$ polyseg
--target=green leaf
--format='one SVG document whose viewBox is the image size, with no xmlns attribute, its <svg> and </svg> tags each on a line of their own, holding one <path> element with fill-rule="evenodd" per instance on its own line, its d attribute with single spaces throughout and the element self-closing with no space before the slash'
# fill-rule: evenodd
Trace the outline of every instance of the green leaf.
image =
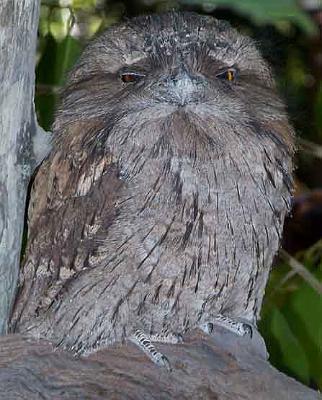
<svg viewBox="0 0 322 400">
<path fill-rule="evenodd" d="M 301 381 L 322 389 L 322 323 L 321 319 L 322 311 L 322 297 L 298 275 L 294 275 L 285 280 L 291 269 L 285 264 L 280 264 L 272 270 L 264 301 L 259 327 L 267 345 L 271 362 L 274 366 Z M 321 242 L 308 249 L 299 259 L 318 280 L 322 281 L 322 275 Z M 298 360 L 294 359 L 295 353 Z"/>
<path fill-rule="evenodd" d="M 75 9 L 79 9 L 87 11 L 94 9 L 97 3 L 97 0 L 73 0 L 72 3 L 72 7 Z"/>
<path fill-rule="evenodd" d="M 184 0 L 185 3 L 196 4 L 202 4 L 218 6 L 232 9 L 251 18 L 254 22 L 259 24 L 272 23 L 276 23 L 282 20 L 290 21 L 302 28 L 306 33 L 312 34 L 316 32 L 317 28 L 309 17 L 298 5 L 296 0 L 241 0 L 207 0 L 203 1 L 197 0 Z"/>
<path fill-rule="evenodd" d="M 59 88 L 64 82 L 71 67 L 73 66 L 79 55 L 82 47 L 79 41 L 68 35 L 62 41 L 57 42 L 53 36 L 49 34 L 44 38 L 45 42 L 43 50 L 42 56 L 37 67 L 36 76 L 37 74 L 37 86 L 41 85 L 48 88 L 48 93 L 37 93 L 36 100 L 36 105 L 40 124 L 46 129 L 50 129 L 53 119 L 54 108 L 57 100 L 57 92 Z"/>
<path fill-rule="evenodd" d="M 287 312 L 287 318 L 292 329 L 296 330 L 298 340 L 300 341 L 309 361 L 310 374 L 311 380 L 315 382 L 321 390 L 322 388 L 322 324 L 321 320 L 322 312 L 322 298 L 314 289 L 304 282 L 303 283 L 300 288 L 292 294 Z M 322 280 L 322 271 L 317 271 L 316 276 Z"/>
<path fill-rule="evenodd" d="M 49 19 L 49 30 L 53 37 L 58 41 L 63 40 L 68 34 L 70 26 L 70 22 L 71 14 L 69 9 L 65 8 L 55 8 L 50 12 Z"/>
<path fill-rule="evenodd" d="M 66 78 L 67 73 L 75 63 L 81 52 L 82 47 L 79 41 L 68 34 L 65 39 L 57 44 L 57 53 L 55 67 L 55 73 L 56 81 L 59 85 L 63 84 Z"/>
<path fill-rule="evenodd" d="M 278 347 L 278 351 L 275 351 L 275 357 L 278 352 L 281 356 L 281 360 L 275 360 L 276 363 L 284 367 L 283 369 L 298 377 L 304 383 L 308 384 L 310 376 L 309 369 L 309 364 L 305 353 L 301 344 L 294 334 L 289 325 L 287 320 L 281 312 L 275 307 L 271 312 L 269 317 L 270 319 L 270 328 L 272 337 Z"/>
</svg>

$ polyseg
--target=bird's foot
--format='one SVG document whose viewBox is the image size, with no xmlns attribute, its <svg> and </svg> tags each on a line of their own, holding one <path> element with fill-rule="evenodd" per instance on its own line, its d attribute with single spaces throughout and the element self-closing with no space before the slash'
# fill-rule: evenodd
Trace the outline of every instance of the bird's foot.
<svg viewBox="0 0 322 400">
<path fill-rule="evenodd" d="M 229 317 L 220 314 L 213 318 L 215 319 L 211 322 L 205 323 L 199 326 L 205 333 L 210 334 L 214 331 L 216 325 L 220 326 L 240 336 L 249 336 L 251 339 L 253 335 L 253 329 L 250 324 L 235 320 Z"/>
<path fill-rule="evenodd" d="M 151 340 L 156 341 L 167 342 L 163 340 L 155 340 L 157 336 L 159 338 L 163 335 L 153 335 L 149 336 L 140 330 L 136 330 L 133 334 L 129 339 L 135 344 L 157 365 L 164 368 L 171 373 L 171 366 L 169 361 L 166 356 L 159 352 L 154 346 L 151 342 Z M 172 343 L 174 342 L 169 342 Z"/>
</svg>

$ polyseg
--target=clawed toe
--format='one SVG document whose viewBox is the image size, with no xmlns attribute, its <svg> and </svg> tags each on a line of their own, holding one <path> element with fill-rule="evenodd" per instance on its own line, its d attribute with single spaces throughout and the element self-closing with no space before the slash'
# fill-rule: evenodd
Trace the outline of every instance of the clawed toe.
<svg viewBox="0 0 322 400">
<path fill-rule="evenodd" d="M 177 343 L 183 343 L 184 342 L 183 337 L 181 334 L 177 334 L 175 335 L 177 338 Z"/>
<path fill-rule="evenodd" d="M 161 353 L 160 352 L 161 356 L 158 363 L 159 366 L 164 368 L 169 372 L 173 371 L 172 370 L 171 364 L 170 363 L 167 357 Z"/>
<path fill-rule="evenodd" d="M 160 367 L 165 368 L 168 372 L 172 371 L 171 365 L 167 357 L 157 350 L 151 342 L 152 341 L 167 342 L 164 336 L 160 335 L 147 335 L 140 330 L 136 330 L 133 335 L 128 338 L 141 349 L 154 363 Z M 181 335 L 171 335 L 171 339 L 170 343 L 178 343 L 179 340 L 183 340 Z M 167 338 L 169 339 L 170 337 L 168 334 Z"/>
<path fill-rule="evenodd" d="M 207 334 L 211 335 L 213 333 L 214 329 L 214 324 L 210 322 L 202 324 L 199 326 L 201 330 Z"/>
<path fill-rule="evenodd" d="M 208 334 L 212 334 L 215 329 L 215 325 L 220 326 L 234 333 L 239 336 L 247 336 L 252 339 L 253 333 L 253 329 L 251 325 L 247 323 L 241 322 L 225 316 L 223 315 L 218 315 L 214 317 L 214 322 L 208 322 L 199 326 L 204 332 Z"/>
<path fill-rule="evenodd" d="M 242 336 L 249 336 L 251 339 L 253 336 L 253 329 L 251 325 L 247 323 L 243 323 L 244 335 Z"/>
</svg>

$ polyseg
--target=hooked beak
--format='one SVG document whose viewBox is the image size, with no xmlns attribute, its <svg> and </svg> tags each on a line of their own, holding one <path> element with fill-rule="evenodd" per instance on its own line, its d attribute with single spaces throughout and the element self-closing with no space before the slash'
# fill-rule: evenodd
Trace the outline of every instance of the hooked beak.
<svg viewBox="0 0 322 400">
<path fill-rule="evenodd" d="M 190 103 L 198 102 L 203 96 L 204 89 L 207 83 L 205 78 L 200 75 L 194 75 L 190 73 L 184 68 L 179 69 L 166 78 L 161 86 L 161 92 L 163 99 L 170 103 L 174 103 L 180 106 L 184 106 Z"/>
</svg>

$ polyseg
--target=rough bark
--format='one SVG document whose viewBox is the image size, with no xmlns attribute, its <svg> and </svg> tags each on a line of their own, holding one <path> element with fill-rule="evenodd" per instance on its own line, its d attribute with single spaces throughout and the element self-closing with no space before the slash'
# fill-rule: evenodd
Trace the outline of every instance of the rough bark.
<svg viewBox="0 0 322 400">
<path fill-rule="evenodd" d="M 54 351 L 49 343 L 14 335 L 7 336 L 0 339 L 0 399 L 6 400 L 21 399 L 32 400 L 45 399 L 89 399 L 94 400 L 113 399 L 164 400 L 168 399 L 215 400 L 317 400 L 322 398 L 319 394 L 274 369 L 265 358 L 265 351 L 258 337 L 252 340 L 241 338 L 219 329 L 213 338 L 196 330 L 185 337 L 183 344 L 171 345 L 161 344 L 157 346 L 169 359 L 173 369 L 171 373 L 154 365 L 140 350 L 130 343 L 123 346 L 111 347 L 93 354 L 87 358 L 75 358 L 68 352 Z"/>
<path fill-rule="evenodd" d="M 33 97 L 34 97 L 35 61 L 39 12 L 39 0 L 0 0 L 0 57 L 1 61 L 0 78 L 0 238 L 0 333 L 6 332 L 8 317 L 16 285 L 18 273 L 24 218 L 26 193 L 29 180 L 35 166 L 43 156 L 42 152 L 47 145 L 45 136 L 38 127 L 35 119 Z"/>
</svg>

